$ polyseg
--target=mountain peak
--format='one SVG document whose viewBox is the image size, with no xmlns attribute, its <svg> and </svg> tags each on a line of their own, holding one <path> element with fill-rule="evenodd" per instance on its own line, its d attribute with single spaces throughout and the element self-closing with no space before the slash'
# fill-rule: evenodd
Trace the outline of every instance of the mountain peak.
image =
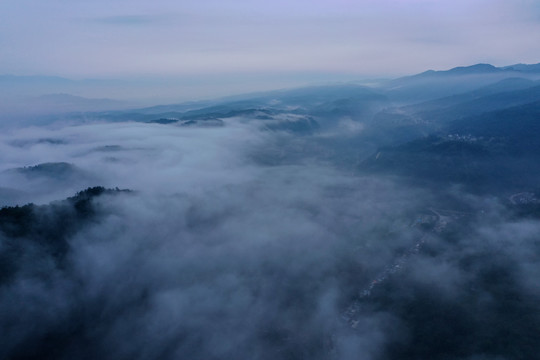
<svg viewBox="0 0 540 360">
<path fill-rule="evenodd" d="M 504 67 L 503 69 L 506 70 L 521 72 L 531 73 L 535 73 L 540 72 L 540 63 L 534 64 L 525 64 L 519 63 L 521 64 L 516 64 Z"/>
<path fill-rule="evenodd" d="M 490 64 L 481 63 L 473 65 L 462 67 L 456 67 L 446 71 L 447 73 L 458 74 L 466 74 L 485 73 L 489 73 L 498 72 L 502 70 Z"/>
</svg>

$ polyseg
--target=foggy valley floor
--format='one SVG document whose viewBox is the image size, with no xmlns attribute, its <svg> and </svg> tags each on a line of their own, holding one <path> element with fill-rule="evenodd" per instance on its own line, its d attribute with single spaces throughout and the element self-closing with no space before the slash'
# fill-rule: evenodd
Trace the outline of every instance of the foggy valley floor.
<svg viewBox="0 0 540 360">
<path fill-rule="evenodd" d="M 483 64 L 385 81 L 370 87 L 351 83 L 268 92 L 202 102 L 156 106 L 142 109 L 88 111 L 88 101 L 80 111 L 41 110 L 27 118 L 3 124 L 0 146 L 0 359 L 374 359 L 535 359 L 540 351 L 540 218 L 540 74 L 534 65 L 498 68 Z"/>
</svg>

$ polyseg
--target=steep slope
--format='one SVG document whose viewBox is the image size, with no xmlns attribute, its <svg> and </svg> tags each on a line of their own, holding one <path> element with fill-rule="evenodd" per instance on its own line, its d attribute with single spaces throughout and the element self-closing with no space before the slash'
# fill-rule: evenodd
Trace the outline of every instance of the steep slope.
<svg viewBox="0 0 540 360">
<path fill-rule="evenodd" d="M 382 148 L 361 164 L 361 168 L 367 171 L 404 175 L 416 181 L 438 185 L 461 184 L 468 186 L 471 190 L 483 192 L 496 191 L 494 192 L 510 191 L 534 187 L 540 182 L 540 122 L 540 101 L 524 105 L 468 117 L 452 122 L 437 135 L 421 138 L 401 145 Z"/>
<path fill-rule="evenodd" d="M 24 271 L 26 252 L 30 249 L 39 253 L 40 260 L 45 266 L 66 267 L 65 257 L 69 251 L 69 238 L 78 232 L 84 229 L 85 224 L 94 221 L 104 214 L 104 209 L 94 201 L 99 197 L 105 195 L 112 195 L 127 191 L 106 189 L 102 187 L 93 187 L 80 192 L 66 200 L 54 202 L 48 205 L 39 205 L 29 204 L 22 206 L 0 208 L 0 286 L 4 283 L 8 282 L 20 271 Z M 25 274 L 35 276 L 47 276 L 47 273 Z"/>
</svg>

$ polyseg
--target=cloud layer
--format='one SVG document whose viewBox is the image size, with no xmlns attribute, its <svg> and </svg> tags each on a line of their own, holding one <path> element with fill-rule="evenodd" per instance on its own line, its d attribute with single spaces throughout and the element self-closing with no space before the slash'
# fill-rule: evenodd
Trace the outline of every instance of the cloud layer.
<svg viewBox="0 0 540 360">
<path fill-rule="evenodd" d="M 18 259 L 11 268 L 5 257 L 0 257 L 0 265 L 11 270 L 0 285 L 1 357 L 148 359 L 221 359 L 242 358 L 265 359 L 347 359 L 490 358 L 527 359 L 537 352 L 538 307 L 540 292 L 535 280 L 538 276 L 538 221 L 516 218 L 496 199 L 475 197 L 451 188 L 441 193 L 461 205 L 457 213 L 429 208 L 442 205 L 441 195 L 404 185 L 397 179 L 347 174 L 330 165 L 305 156 L 287 164 L 263 165 L 251 154 L 267 151 L 273 155 L 276 138 L 288 141 L 287 151 L 301 147 L 304 141 L 281 132 L 262 131 L 258 123 L 231 117 L 222 128 L 189 128 L 171 125 L 123 123 L 15 129 L 0 138 L 3 188 L 19 203 L 31 198 L 42 204 L 74 194 L 76 187 L 99 184 L 136 190 L 132 193 L 104 194 L 93 199 L 88 214 L 68 201 L 36 208 L 34 222 L 46 228 L 51 221 L 78 219 L 73 230 L 64 234 L 68 246 L 64 253 L 51 252 L 44 241 L 58 241 L 42 232 L 20 238 L 2 235 L 2 252 Z M 9 170 L 46 162 L 66 162 L 75 177 L 55 178 L 43 168 L 19 172 Z M 345 314 L 352 306 L 356 310 L 352 319 Z"/>
</svg>

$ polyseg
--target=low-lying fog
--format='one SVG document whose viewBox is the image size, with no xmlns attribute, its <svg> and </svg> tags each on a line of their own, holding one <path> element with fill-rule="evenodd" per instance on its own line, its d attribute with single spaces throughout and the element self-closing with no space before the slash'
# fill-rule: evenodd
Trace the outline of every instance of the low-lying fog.
<svg viewBox="0 0 540 360">
<path fill-rule="evenodd" d="M 260 162 L 257 153 L 277 157 L 304 143 L 288 133 L 263 130 L 259 123 L 231 117 L 218 127 L 189 127 L 131 122 L 19 128 L 0 134 L 0 205 L 44 204 L 66 198 L 89 186 L 134 190 L 128 193 L 104 194 L 92 200 L 97 215 L 79 225 L 67 238 L 68 250 L 61 262 L 37 241 L 0 235 L 0 261 L 5 272 L 0 290 L 0 358 L 207 359 L 490 359 L 521 359 L 539 348 L 535 338 L 539 324 L 539 221 L 512 218 L 498 199 L 465 194 L 458 188 L 441 189 L 440 194 L 406 185 L 397 178 L 358 174 L 308 156 L 272 165 Z M 46 222 L 58 208 L 39 207 L 37 211 Z M 459 199 L 459 209 L 448 209 L 440 198 Z M 18 260 L 10 271 L 9 255 Z"/>
</svg>

